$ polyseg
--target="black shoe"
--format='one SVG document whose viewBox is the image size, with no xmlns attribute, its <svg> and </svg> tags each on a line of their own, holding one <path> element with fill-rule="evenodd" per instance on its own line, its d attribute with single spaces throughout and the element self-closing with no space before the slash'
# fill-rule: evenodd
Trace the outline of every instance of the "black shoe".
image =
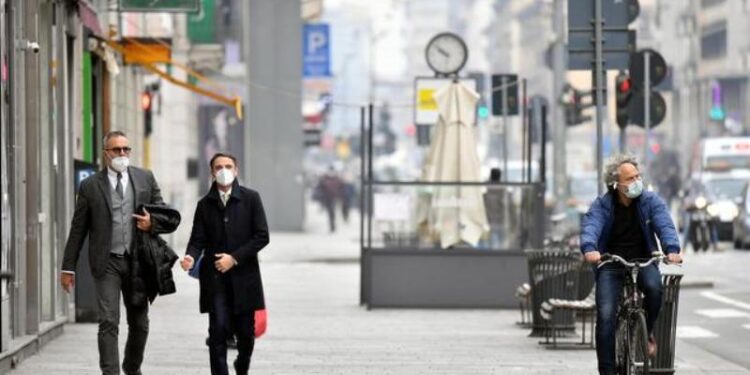
<svg viewBox="0 0 750 375">
<path fill-rule="evenodd" d="M 235 359 L 233 363 L 233 366 L 237 375 L 247 375 L 249 371 L 249 369 L 243 372 L 240 372 L 239 368 L 238 370 L 237 360 Z"/>
</svg>

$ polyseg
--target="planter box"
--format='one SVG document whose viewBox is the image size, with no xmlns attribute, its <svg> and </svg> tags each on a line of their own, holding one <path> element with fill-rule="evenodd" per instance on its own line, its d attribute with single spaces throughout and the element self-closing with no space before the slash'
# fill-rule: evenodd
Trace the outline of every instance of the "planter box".
<svg viewBox="0 0 750 375">
<path fill-rule="evenodd" d="M 363 251 L 361 282 L 362 303 L 370 308 L 385 307 L 424 308 L 518 308 L 518 300 L 515 296 L 515 291 L 520 284 L 528 281 L 527 258 L 523 251 L 494 251 L 470 249 L 456 249 L 444 250 L 406 249 L 371 249 Z"/>
</svg>

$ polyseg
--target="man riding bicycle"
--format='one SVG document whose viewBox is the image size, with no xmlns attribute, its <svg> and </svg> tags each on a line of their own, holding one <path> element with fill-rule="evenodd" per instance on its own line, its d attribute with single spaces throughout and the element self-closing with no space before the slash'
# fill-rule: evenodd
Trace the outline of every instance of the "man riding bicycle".
<svg viewBox="0 0 750 375">
<path fill-rule="evenodd" d="M 657 194 L 643 190 L 643 185 L 637 161 L 633 156 L 616 155 L 605 166 L 604 179 L 608 192 L 595 200 L 582 220 L 581 229 L 581 249 L 587 262 L 598 265 L 603 253 L 618 255 L 627 260 L 649 258 L 654 251 L 658 251 L 657 238 L 667 256 L 667 262 L 681 263 L 678 235 L 666 204 Z M 615 334 L 618 304 L 622 291 L 624 279 L 623 267 L 616 263 L 609 263 L 595 270 L 597 319 L 596 332 L 598 367 L 600 375 L 615 374 Z M 642 269 L 638 276 L 638 287 L 643 292 L 648 336 L 648 353 L 652 358 L 656 352 L 656 343 L 652 334 L 662 302 L 662 284 L 661 277 L 657 264 Z"/>
</svg>

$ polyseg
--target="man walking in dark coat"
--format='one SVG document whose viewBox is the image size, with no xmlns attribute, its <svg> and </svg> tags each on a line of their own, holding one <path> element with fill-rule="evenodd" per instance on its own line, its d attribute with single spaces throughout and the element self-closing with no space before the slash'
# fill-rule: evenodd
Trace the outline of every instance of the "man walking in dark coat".
<svg viewBox="0 0 750 375">
<path fill-rule="evenodd" d="M 209 350 L 211 373 L 215 375 L 227 375 L 227 339 L 233 335 L 237 338 L 238 355 L 234 365 L 237 374 L 247 374 L 254 345 L 254 312 L 265 308 L 262 284 L 257 255 L 270 241 L 265 214 L 259 194 L 255 191 L 239 185 L 236 179 L 238 171 L 235 157 L 227 153 L 216 153 L 209 162 L 214 180 L 210 190 L 197 204 L 192 231 L 185 256 L 181 263 L 184 270 L 199 266 L 200 296 L 200 312 L 209 314 Z"/>
<path fill-rule="evenodd" d="M 135 208 L 142 204 L 164 204 L 160 191 L 152 172 L 129 166 L 130 147 L 126 135 L 119 131 L 111 131 L 104 138 L 104 152 L 107 168 L 84 180 L 80 186 L 62 265 L 61 284 L 68 293 L 74 287 L 76 266 L 85 237 L 89 236 L 89 260 L 94 280 L 98 306 L 98 345 L 101 369 L 104 375 L 120 374 L 118 340 L 120 313 L 120 294 L 123 293 L 128 325 L 128 336 L 122 368 L 126 374 L 141 374 L 140 367 L 142 362 L 149 329 L 148 304 L 136 305 L 132 304 L 132 281 L 144 275 L 135 275 L 131 267 L 131 258 L 135 251 L 136 229 L 148 232 L 152 226 L 150 215 L 146 212 L 142 215 L 135 214 Z"/>
</svg>

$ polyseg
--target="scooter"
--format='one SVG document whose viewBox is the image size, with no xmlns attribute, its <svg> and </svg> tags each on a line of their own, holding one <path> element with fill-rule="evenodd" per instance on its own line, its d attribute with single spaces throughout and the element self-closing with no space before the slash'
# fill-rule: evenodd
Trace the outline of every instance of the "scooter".
<svg viewBox="0 0 750 375">
<path fill-rule="evenodd" d="M 716 244 L 714 240 L 713 231 L 714 221 L 707 209 L 708 203 L 705 197 L 699 196 L 695 201 L 693 205 L 687 209 L 689 217 L 687 232 L 689 241 L 692 247 L 695 252 L 707 252 L 710 246 L 715 248 Z"/>
</svg>

